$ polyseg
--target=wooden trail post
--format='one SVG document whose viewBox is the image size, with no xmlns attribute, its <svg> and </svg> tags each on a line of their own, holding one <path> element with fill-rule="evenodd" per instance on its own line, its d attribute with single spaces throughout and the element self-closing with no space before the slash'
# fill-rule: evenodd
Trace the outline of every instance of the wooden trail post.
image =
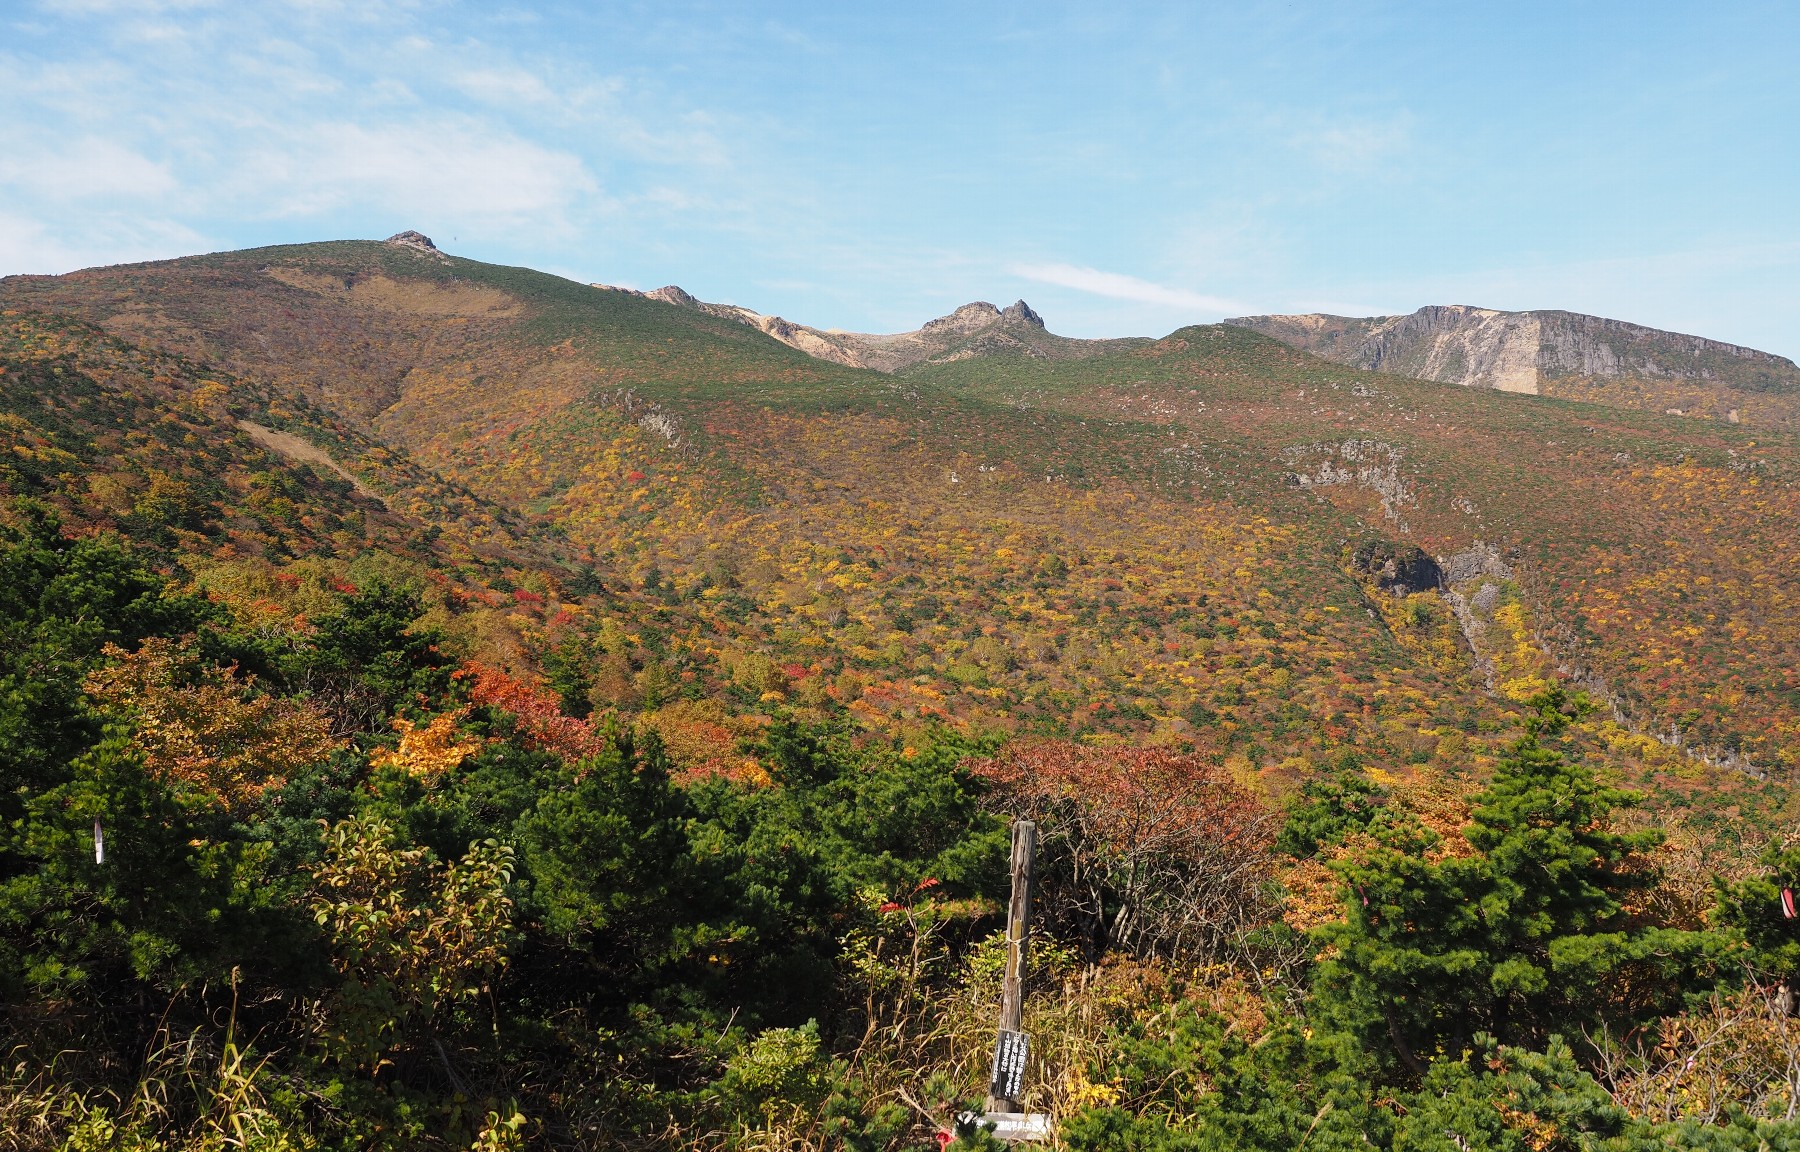
<svg viewBox="0 0 1800 1152">
<path fill-rule="evenodd" d="M 1034 855 L 1037 829 L 1033 821 L 1016 820 L 1012 829 L 1011 866 L 1011 893 L 1007 921 L 1007 951 L 997 1045 L 986 1108 L 989 1113 L 1018 1113 L 1022 1111 L 1023 1080 L 1028 1054 L 1028 1041 L 1022 1030 L 1023 987 Z"/>
</svg>

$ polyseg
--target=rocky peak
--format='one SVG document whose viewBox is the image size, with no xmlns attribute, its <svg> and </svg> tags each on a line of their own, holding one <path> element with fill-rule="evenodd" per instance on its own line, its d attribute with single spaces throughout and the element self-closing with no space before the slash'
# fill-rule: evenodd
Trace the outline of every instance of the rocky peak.
<svg viewBox="0 0 1800 1152">
<path fill-rule="evenodd" d="M 761 328 L 766 333 L 784 342 L 792 344 L 803 328 L 779 316 L 768 316 L 762 318 Z"/>
<path fill-rule="evenodd" d="M 1016 301 L 1001 312 L 1000 317 L 1003 322 L 1012 321 L 1026 324 L 1044 330 L 1046 326 L 1042 317 L 1031 308 L 1027 303 L 1021 299 Z"/>
<path fill-rule="evenodd" d="M 978 301 L 959 306 L 952 314 L 927 321 L 919 331 L 937 334 L 950 334 L 971 333 L 987 327 L 999 321 L 1001 314 L 997 307 L 985 301 Z"/>
<path fill-rule="evenodd" d="M 697 308 L 700 302 L 693 296 L 678 286 L 669 285 L 643 294 L 648 298 L 683 307 Z"/>
<path fill-rule="evenodd" d="M 412 248 L 420 251 L 437 252 L 438 250 L 430 238 L 419 232 L 412 230 L 405 230 L 386 239 L 385 243 L 398 246 Z"/>
</svg>

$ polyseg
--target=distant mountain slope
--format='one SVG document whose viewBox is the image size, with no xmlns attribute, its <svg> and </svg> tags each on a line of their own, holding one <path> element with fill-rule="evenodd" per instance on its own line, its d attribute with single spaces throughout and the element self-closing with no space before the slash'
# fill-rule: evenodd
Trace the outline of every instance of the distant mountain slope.
<svg viewBox="0 0 1800 1152">
<path fill-rule="evenodd" d="M 466 454 L 469 435 L 503 434 L 601 391 L 660 386 L 664 392 L 748 388 L 805 394 L 849 370 L 808 357 L 735 321 L 593 288 L 533 270 L 492 265 L 445 255 L 421 240 L 290 245 L 80 271 L 63 276 L 14 276 L 0 279 L 0 308 L 76 315 L 121 338 L 149 343 L 307 398 L 410 451 L 428 446 L 444 460 Z"/>
<path fill-rule="evenodd" d="M 1592 405 L 1502 395 L 1344 368 L 1238 326 L 1181 329 L 1146 350 L 1070 363 L 971 361 L 934 367 L 917 381 L 1028 411 L 1084 416 L 1090 434 L 1122 441 L 1146 423 L 1163 429 L 1163 460 L 1187 468 L 1195 484 L 1315 533 L 1329 531 L 1328 506 L 1356 515 L 1366 531 L 1390 532 L 1439 559 L 1448 606 L 1456 611 L 1490 686 L 1504 693 L 1521 691 L 1531 678 L 1507 670 L 1506 643 L 1541 644 L 1559 673 L 1581 684 L 1642 730 L 1792 771 L 1800 760 L 1800 622 L 1785 619 L 1800 602 L 1800 575 L 1790 518 L 1800 515 L 1800 460 L 1792 434 Z M 1513 641 L 1490 640 L 1500 613 L 1484 583 L 1517 595 L 1526 615 L 1508 614 Z M 1259 487 L 1277 475 L 1312 508 L 1304 510 Z"/>
<path fill-rule="evenodd" d="M 1354 367 L 1473 387 L 1624 403 L 1687 415 L 1701 413 L 1723 419 L 1769 403 L 1758 398 L 1800 396 L 1800 368 L 1783 357 L 1700 337 L 1668 332 L 1616 320 L 1556 310 L 1507 312 L 1461 305 L 1424 307 L 1408 315 L 1356 318 L 1317 314 L 1238 317 L 1223 322 L 1263 333 L 1299 349 Z"/>
<path fill-rule="evenodd" d="M 19 495 L 47 501 L 71 528 L 117 530 L 161 551 L 201 550 L 279 559 L 311 555 L 352 555 L 371 546 L 438 564 L 497 571 L 505 564 L 555 565 L 560 548 L 535 538 L 524 516 L 489 504 L 302 401 L 178 356 L 128 343 L 70 318 L 9 310 L 0 325 L 0 500 Z"/>
<path fill-rule="evenodd" d="M 1021 299 L 1003 310 L 983 300 L 966 304 L 907 333 L 873 334 L 817 329 L 739 306 L 704 302 L 672 284 L 646 293 L 597 283 L 598 288 L 635 295 L 743 323 L 818 359 L 889 373 L 898 372 L 922 363 L 945 363 L 987 356 L 1021 356 L 1034 359 L 1073 360 L 1149 344 L 1149 338 L 1090 340 L 1065 337 L 1049 332 L 1042 317 Z"/>
</svg>

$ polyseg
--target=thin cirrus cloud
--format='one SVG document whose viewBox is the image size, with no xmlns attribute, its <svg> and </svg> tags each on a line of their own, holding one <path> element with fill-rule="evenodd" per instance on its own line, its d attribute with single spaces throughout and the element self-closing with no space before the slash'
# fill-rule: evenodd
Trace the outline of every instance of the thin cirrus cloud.
<svg viewBox="0 0 1800 1152">
<path fill-rule="evenodd" d="M 409 36 L 417 21 L 376 4 L 356 18 L 387 30 L 382 53 L 371 51 L 357 38 L 329 37 L 341 20 L 318 21 L 283 4 L 216 9 L 188 0 L 54 0 L 39 10 L 48 21 L 86 29 L 87 36 L 34 33 L 0 51 L 0 95 L 21 113 L 0 134 L 0 273 L 61 271 L 99 256 L 93 240 L 107 234 L 119 247 L 119 257 L 168 254 L 268 239 L 270 221 L 331 236 L 387 227 L 426 226 L 471 237 L 513 239 L 522 230 L 549 243 L 566 243 L 592 221 L 617 213 L 619 201 L 603 187 L 583 113 L 598 112 L 608 128 L 631 132 L 630 118 L 613 114 L 605 79 L 586 75 L 571 93 L 560 92 L 501 52 Z M 154 52 L 144 49 L 141 25 L 116 19 L 177 16 L 178 41 Z"/>
<path fill-rule="evenodd" d="M 36 149 L 15 144 L 0 161 L 0 185 L 13 185 L 38 196 L 62 199 L 71 197 L 92 198 L 120 196 L 155 197 L 174 191 L 179 185 L 170 169 L 116 142 L 89 136 L 62 143 L 47 143 Z"/>
<path fill-rule="evenodd" d="M 1380 172 L 1404 153 L 1410 146 L 1410 123 L 1404 119 L 1394 122 L 1347 122 L 1315 127 L 1291 136 L 1291 144 L 1324 171 L 1342 175 L 1367 175 Z"/>
<path fill-rule="evenodd" d="M 1227 315 L 1247 312 L 1253 310 L 1237 301 L 1152 282 L 1129 275 L 1062 263 L 1017 264 L 1010 269 L 1014 274 L 1033 281 L 1070 289 L 1106 298 L 1186 310 L 1198 313 Z"/>
<path fill-rule="evenodd" d="M 267 203 L 272 216 L 310 216 L 357 204 L 496 224 L 532 219 L 555 224 L 574 205 L 599 195 L 599 186 L 580 158 L 479 124 L 411 123 L 374 127 L 352 124 L 321 125 L 297 138 L 263 150 L 245 165 L 235 197 L 242 203 Z"/>
<path fill-rule="evenodd" d="M 65 270 L 96 265 L 162 257 L 174 252 L 205 251 L 206 238 L 188 227 L 131 213 L 108 213 L 85 216 L 83 230 L 76 234 L 56 231 L 32 216 L 0 211 L 0 272 L 10 273 L 15 270 Z"/>
<path fill-rule="evenodd" d="M 539 76 L 523 69 L 482 68 L 464 72 L 452 78 L 451 82 L 456 88 L 472 98 L 487 104 L 507 106 L 538 106 L 556 104 L 558 97 Z"/>
</svg>

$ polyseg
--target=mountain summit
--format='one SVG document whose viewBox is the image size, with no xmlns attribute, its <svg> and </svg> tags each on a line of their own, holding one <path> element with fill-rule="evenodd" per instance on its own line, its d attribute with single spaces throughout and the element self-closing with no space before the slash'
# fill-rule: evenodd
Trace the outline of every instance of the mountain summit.
<svg viewBox="0 0 1800 1152">
<path fill-rule="evenodd" d="M 437 252 L 437 247 L 431 239 L 423 234 L 414 230 L 405 230 L 386 239 L 385 244 L 414 248 L 424 251 Z"/>
</svg>

